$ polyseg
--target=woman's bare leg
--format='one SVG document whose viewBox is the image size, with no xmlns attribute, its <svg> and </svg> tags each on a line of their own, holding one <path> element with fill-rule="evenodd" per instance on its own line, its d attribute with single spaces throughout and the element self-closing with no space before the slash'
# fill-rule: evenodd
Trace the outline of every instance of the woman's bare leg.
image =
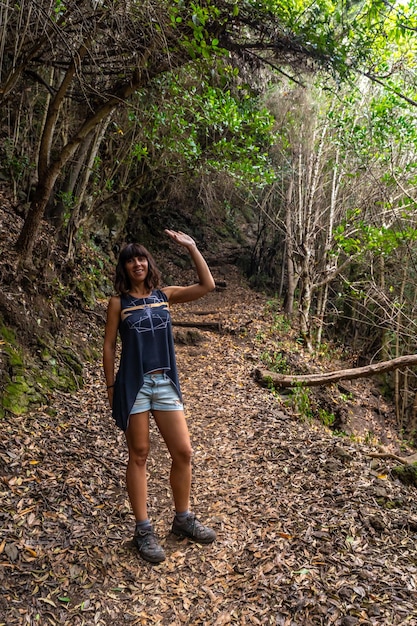
<svg viewBox="0 0 417 626">
<path fill-rule="evenodd" d="M 129 453 L 129 459 L 126 474 L 126 484 L 130 502 L 136 521 L 142 521 L 147 519 L 147 487 L 146 464 L 149 451 L 149 411 L 130 415 L 128 428 L 126 432 L 126 437 Z"/>
<path fill-rule="evenodd" d="M 170 474 L 170 481 L 176 512 L 182 512 L 188 510 L 190 502 L 191 481 L 192 475 L 191 463 L 192 451 L 188 428 L 185 417 L 184 412 L 180 410 L 170 411 L 158 411 L 154 410 L 153 413 L 157 426 L 165 442 L 171 456 L 172 462 Z"/>
</svg>

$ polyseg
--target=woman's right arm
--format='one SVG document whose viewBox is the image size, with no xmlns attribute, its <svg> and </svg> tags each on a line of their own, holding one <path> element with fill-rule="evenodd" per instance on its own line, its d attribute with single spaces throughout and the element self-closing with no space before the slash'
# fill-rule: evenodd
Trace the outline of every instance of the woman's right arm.
<svg viewBox="0 0 417 626">
<path fill-rule="evenodd" d="M 116 348 L 117 336 L 120 318 L 121 306 L 120 296 L 112 296 L 108 305 L 103 348 L 103 365 L 107 388 L 109 402 L 111 407 L 113 402 L 114 385 L 115 379 L 115 366 Z"/>
</svg>

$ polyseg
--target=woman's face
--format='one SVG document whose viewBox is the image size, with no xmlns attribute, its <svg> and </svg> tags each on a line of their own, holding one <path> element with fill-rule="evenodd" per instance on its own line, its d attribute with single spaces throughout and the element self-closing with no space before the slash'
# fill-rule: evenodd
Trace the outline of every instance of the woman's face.
<svg viewBox="0 0 417 626">
<path fill-rule="evenodd" d="M 148 259 L 144 256 L 135 256 L 128 260 L 125 264 L 125 268 L 128 276 L 132 284 L 135 283 L 143 283 L 148 273 Z"/>
</svg>

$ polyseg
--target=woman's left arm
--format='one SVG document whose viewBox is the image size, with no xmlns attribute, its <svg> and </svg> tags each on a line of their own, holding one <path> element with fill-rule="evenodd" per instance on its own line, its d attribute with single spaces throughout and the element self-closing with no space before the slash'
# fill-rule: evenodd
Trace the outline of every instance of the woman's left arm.
<svg viewBox="0 0 417 626">
<path fill-rule="evenodd" d="M 180 303 L 195 300 L 202 297 L 215 288 L 215 282 L 208 266 L 204 258 L 198 249 L 194 240 L 188 235 L 179 231 L 165 230 L 165 233 L 178 244 L 186 248 L 189 252 L 196 269 L 199 280 L 198 283 L 186 287 L 178 286 L 169 286 L 164 288 L 163 291 L 167 296 L 170 303 Z"/>
</svg>

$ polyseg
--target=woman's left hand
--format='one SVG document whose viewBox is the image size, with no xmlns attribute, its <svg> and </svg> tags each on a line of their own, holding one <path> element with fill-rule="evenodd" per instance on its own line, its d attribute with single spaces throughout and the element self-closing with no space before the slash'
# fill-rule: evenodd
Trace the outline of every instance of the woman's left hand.
<svg viewBox="0 0 417 626">
<path fill-rule="evenodd" d="M 165 233 L 172 239 L 177 243 L 189 249 L 196 246 L 194 239 L 185 233 L 178 231 L 170 230 L 165 228 Z"/>
</svg>

